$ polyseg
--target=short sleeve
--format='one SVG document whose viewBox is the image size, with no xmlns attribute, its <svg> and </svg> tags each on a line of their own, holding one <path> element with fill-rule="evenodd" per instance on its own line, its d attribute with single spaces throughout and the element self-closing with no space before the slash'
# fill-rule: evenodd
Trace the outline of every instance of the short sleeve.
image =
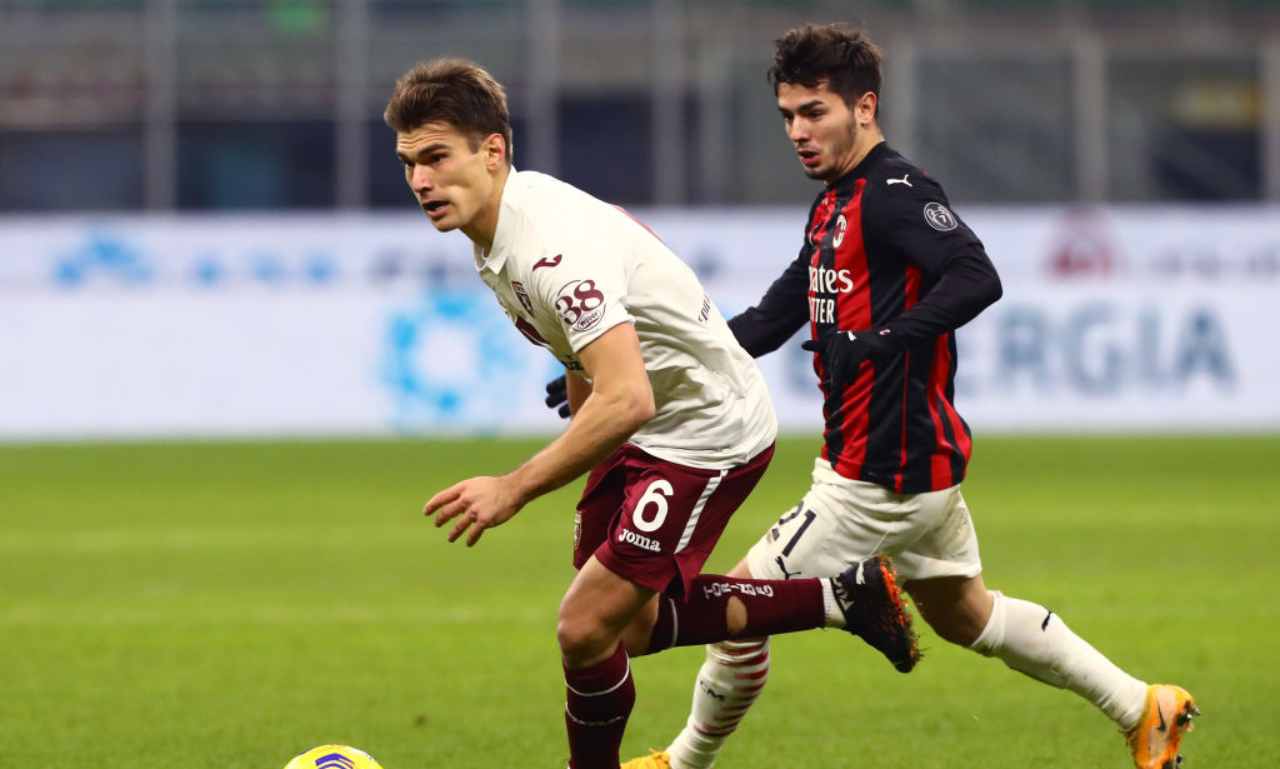
<svg viewBox="0 0 1280 769">
<path fill-rule="evenodd" d="M 588 253 L 585 248 L 579 247 L 541 257 L 531 265 L 528 282 L 537 301 L 548 315 L 557 319 L 573 352 L 577 353 L 614 326 L 635 321 L 627 309 L 627 282 L 622 263 L 615 255 L 606 253 Z"/>
</svg>

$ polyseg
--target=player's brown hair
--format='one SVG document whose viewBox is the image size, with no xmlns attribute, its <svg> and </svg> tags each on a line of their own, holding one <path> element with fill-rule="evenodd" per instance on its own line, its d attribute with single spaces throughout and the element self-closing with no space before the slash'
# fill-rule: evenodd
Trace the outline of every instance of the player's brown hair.
<svg viewBox="0 0 1280 769">
<path fill-rule="evenodd" d="M 477 149 L 481 140 L 496 132 L 505 139 L 507 164 L 511 164 L 513 156 L 512 130 L 505 89 L 483 68 L 471 61 L 459 58 L 439 58 L 418 63 L 398 79 L 384 113 L 384 122 L 399 134 L 412 131 L 432 122 L 447 123 L 467 136 L 472 150 Z"/>
<path fill-rule="evenodd" d="M 776 94 L 781 83 L 800 85 L 812 88 L 825 81 L 831 91 L 838 94 L 850 108 L 864 93 L 873 92 L 880 99 L 882 51 L 862 29 L 838 23 L 823 25 L 808 24 L 789 30 L 775 42 L 774 60 L 766 75 Z"/>
</svg>

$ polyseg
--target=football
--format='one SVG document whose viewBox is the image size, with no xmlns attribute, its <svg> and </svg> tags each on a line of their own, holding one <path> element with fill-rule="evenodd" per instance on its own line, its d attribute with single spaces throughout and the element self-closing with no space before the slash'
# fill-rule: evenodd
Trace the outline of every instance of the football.
<svg viewBox="0 0 1280 769">
<path fill-rule="evenodd" d="M 295 757 L 283 769 L 382 769 L 381 765 L 373 758 L 363 751 L 349 746 L 329 744 L 313 748 Z"/>
</svg>

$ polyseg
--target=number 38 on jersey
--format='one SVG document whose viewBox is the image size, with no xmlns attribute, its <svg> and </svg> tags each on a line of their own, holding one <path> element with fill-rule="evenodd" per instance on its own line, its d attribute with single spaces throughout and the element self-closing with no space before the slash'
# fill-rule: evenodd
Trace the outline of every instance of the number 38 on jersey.
<svg viewBox="0 0 1280 769">
<path fill-rule="evenodd" d="M 559 290 L 555 304 L 555 309 L 565 324 L 575 331 L 579 332 L 588 331 L 600 322 L 605 313 L 605 296 L 597 287 L 593 279 L 569 282 Z"/>
</svg>

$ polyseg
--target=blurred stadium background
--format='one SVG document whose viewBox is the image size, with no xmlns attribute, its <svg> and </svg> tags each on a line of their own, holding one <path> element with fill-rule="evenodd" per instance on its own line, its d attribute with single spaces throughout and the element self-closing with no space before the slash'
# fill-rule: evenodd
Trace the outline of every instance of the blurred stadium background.
<svg viewBox="0 0 1280 769">
<path fill-rule="evenodd" d="M 437 235 L 409 200 L 381 112 L 394 77 L 418 59 L 448 53 L 476 58 L 509 87 L 518 167 L 549 172 L 634 211 L 694 266 L 727 316 L 753 302 L 795 253 L 814 186 L 797 171 L 764 77 L 773 38 L 800 21 L 861 20 L 887 51 L 881 116 L 889 141 L 939 178 L 1005 278 L 1005 298 L 962 332 L 958 407 L 975 428 L 976 454 L 967 493 L 978 517 L 990 583 L 1044 602 L 1138 675 L 1174 678 L 1199 694 L 1212 718 L 1189 742 L 1195 766 L 1275 766 L 1278 607 L 1280 352 L 1272 326 L 1280 293 L 1280 4 L 1271 0 L 872 0 L 862 3 L 780 0 L 0 0 L 0 650 L 14 664 L 0 674 L 0 750 L 31 765 L 170 767 L 272 767 L 313 744 L 350 741 L 396 767 L 561 765 L 564 753 L 553 634 L 555 602 L 567 581 L 572 487 L 539 502 L 473 552 L 453 549 L 416 517 L 423 499 L 461 476 L 510 468 L 560 425 L 540 402 L 555 362 L 521 340 L 474 276 L 464 238 Z M 1065 695 L 1020 682 L 935 640 L 929 664 L 905 683 L 878 669 L 824 633 L 779 642 L 776 682 L 725 755 L 723 767 L 926 767 L 1125 766 L 1123 749 L 1102 719 Z M 795 345 L 763 361 L 788 438 L 761 489 L 728 532 L 712 566 L 723 568 L 805 489 L 819 411 L 807 356 Z M 628 753 L 663 744 L 681 722 L 699 650 L 644 664 Z"/>
<path fill-rule="evenodd" d="M 3 178 L 0 207 L 18 210 L 191 210 L 401 207 L 405 197 L 379 116 L 391 81 L 416 59 L 447 50 L 483 61 L 510 89 L 522 164 L 585 184 L 609 199 L 632 205 L 798 204 L 812 192 L 793 166 L 762 82 L 773 36 L 805 19 L 862 19 L 884 44 L 888 55 L 884 110 L 887 133 L 901 149 L 922 159 L 965 203 L 1247 201 L 1280 198 L 1280 8 L 1271 0 L 876 0 L 863 3 L 781 0 L 683 2 L 672 0 L 7 0 L 0 7 L 0 77 Z"/>
<path fill-rule="evenodd" d="M 861 19 L 887 50 L 882 119 L 890 141 L 937 177 L 982 237 L 1013 291 L 964 335 L 966 412 L 979 430 L 1280 429 L 1280 401 L 1272 392 L 1280 360 L 1257 318 L 1276 299 L 1280 260 L 1280 4 L 1255 0 L 1196 2 L 989 0 L 845 3 L 642 0 L 323 1 L 319 0 L 8 0 L 0 4 L 0 285 L 13 318 L 1 349 L 17 371 L 0 392 L 0 437 L 439 433 L 555 430 L 534 396 L 551 365 L 533 350 L 510 350 L 517 336 L 472 278 L 462 236 L 438 237 L 415 215 L 381 113 L 394 78 L 419 58 L 446 53 L 470 56 L 488 66 L 511 91 L 518 167 L 555 173 L 607 200 L 633 207 L 698 270 L 727 315 L 755 300 L 797 248 L 796 232 L 816 188 L 797 170 L 764 78 L 774 36 L 803 19 Z M 807 431 L 816 423 L 816 391 L 798 350 L 765 362 L 787 427 Z M 528 386 L 515 398 L 495 367 Z"/>
</svg>

